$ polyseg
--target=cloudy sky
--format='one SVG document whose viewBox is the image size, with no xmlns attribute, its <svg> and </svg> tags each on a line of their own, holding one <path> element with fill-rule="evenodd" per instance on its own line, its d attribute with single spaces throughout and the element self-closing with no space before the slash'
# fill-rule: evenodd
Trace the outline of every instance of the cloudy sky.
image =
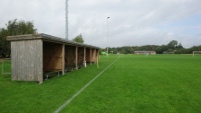
<svg viewBox="0 0 201 113">
<path fill-rule="evenodd" d="M 86 44 L 95 45 L 101 47 L 107 47 L 107 17 L 109 17 L 108 22 L 109 29 L 108 30 L 108 44 L 110 47 L 129 46 L 154 45 L 159 45 L 166 44 L 172 40 L 176 40 L 181 43 L 186 48 L 196 45 L 201 45 L 201 0 L 69 0 L 69 39 L 73 38 L 81 33 L 82 34 Z M 17 20 L 33 21 L 36 29 L 37 27 L 39 33 L 43 33 L 63 38 L 65 37 L 65 0 L 0 0 L 0 28 L 5 27 L 5 24 L 10 20 L 19 19 Z"/>
</svg>

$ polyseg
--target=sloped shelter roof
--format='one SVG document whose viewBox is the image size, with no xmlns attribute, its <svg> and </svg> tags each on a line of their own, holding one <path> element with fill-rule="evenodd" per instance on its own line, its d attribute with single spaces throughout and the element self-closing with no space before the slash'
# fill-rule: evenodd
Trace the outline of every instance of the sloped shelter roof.
<svg viewBox="0 0 201 113">
<path fill-rule="evenodd" d="M 40 34 L 30 34 L 24 35 L 8 36 L 7 39 L 9 41 L 14 41 L 27 40 L 42 39 L 44 41 L 52 42 L 57 43 L 61 43 L 67 45 L 75 45 L 81 47 L 87 47 L 97 49 L 101 49 L 101 48 L 94 46 L 86 44 L 79 43 L 68 40 L 65 40 L 65 39 L 53 36 L 42 33 Z"/>
</svg>

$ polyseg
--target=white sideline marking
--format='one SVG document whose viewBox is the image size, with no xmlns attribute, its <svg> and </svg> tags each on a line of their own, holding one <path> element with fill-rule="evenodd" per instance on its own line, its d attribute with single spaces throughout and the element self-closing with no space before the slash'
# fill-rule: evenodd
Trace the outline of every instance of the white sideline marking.
<svg viewBox="0 0 201 113">
<path fill-rule="evenodd" d="M 84 90 L 95 80 L 103 73 L 117 61 L 119 57 L 109 65 L 95 77 L 90 81 L 76 93 L 70 98 L 62 105 L 53 113 L 58 113 L 63 109 L 69 104 L 70 104 L 71 101 L 76 97 Z"/>
</svg>

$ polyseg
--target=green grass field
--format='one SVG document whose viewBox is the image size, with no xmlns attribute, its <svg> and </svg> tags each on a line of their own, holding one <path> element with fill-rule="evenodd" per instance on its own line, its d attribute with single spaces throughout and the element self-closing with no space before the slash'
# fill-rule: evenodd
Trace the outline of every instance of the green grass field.
<svg viewBox="0 0 201 113">
<path fill-rule="evenodd" d="M 199 55 L 193 58 L 192 55 L 155 55 L 151 56 L 139 55 L 112 55 L 108 57 L 101 56 L 98 69 L 95 64 L 87 67 L 88 68 L 83 68 L 77 71 L 70 72 L 63 76 L 53 78 L 46 81 L 42 84 L 38 84 L 34 82 L 23 82 L 11 81 L 10 75 L 0 75 L 0 113 L 52 113 L 66 101 L 70 98 L 86 84 L 102 71 L 116 59 L 118 60 L 102 74 L 67 106 L 60 113 L 201 113 L 201 56 Z"/>
</svg>

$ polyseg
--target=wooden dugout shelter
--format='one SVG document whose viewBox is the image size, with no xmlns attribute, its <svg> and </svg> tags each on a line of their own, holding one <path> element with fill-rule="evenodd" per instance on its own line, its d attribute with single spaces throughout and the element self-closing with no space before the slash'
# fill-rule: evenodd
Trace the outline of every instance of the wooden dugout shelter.
<svg viewBox="0 0 201 113">
<path fill-rule="evenodd" d="M 78 43 L 70 41 L 60 38 L 52 36 L 45 34 L 31 34 L 27 35 L 8 36 L 7 41 L 11 41 L 11 54 L 12 76 L 12 80 L 23 81 L 37 81 L 40 83 L 44 82 L 43 81 L 43 75 L 48 72 L 62 72 L 63 75 L 66 71 L 68 71 L 72 69 L 72 68 L 77 69 L 81 66 L 82 66 L 84 62 L 89 63 L 97 63 L 99 58 L 99 54 L 100 48 L 98 47 L 93 46 L 85 44 Z"/>
</svg>

